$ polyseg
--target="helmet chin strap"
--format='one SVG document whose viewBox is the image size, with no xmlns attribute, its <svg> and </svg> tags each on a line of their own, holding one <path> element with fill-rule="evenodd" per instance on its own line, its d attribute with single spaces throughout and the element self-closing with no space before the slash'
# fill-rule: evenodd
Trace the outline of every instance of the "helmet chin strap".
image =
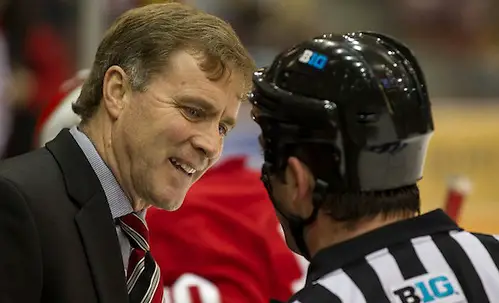
<svg viewBox="0 0 499 303">
<path fill-rule="evenodd" d="M 271 164 L 266 161 L 262 167 L 262 174 L 261 178 L 267 190 L 270 199 L 275 209 L 287 222 L 289 224 L 291 235 L 297 246 L 299 254 L 309 261 L 311 258 L 310 252 L 306 244 L 304 237 L 304 229 L 317 219 L 319 209 L 326 197 L 327 193 L 328 184 L 320 179 L 316 179 L 312 200 L 313 209 L 311 215 L 304 219 L 298 216 L 286 212 L 282 210 L 280 203 L 277 202 L 273 195 L 272 187 L 270 181 L 270 171 Z"/>
</svg>

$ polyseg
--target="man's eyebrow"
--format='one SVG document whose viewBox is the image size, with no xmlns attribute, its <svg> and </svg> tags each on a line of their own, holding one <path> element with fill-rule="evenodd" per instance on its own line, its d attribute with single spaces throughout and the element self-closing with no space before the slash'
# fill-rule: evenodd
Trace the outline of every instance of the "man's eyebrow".
<svg viewBox="0 0 499 303">
<path fill-rule="evenodd" d="M 215 112 L 216 110 L 215 106 L 210 102 L 207 100 L 200 97 L 184 96 L 178 96 L 176 99 L 181 103 L 187 105 L 194 105 L 201 108 L 206 111 L 211 112 Z"/>
<path fill-rule="evenodd" d="M 236 120 L 232 117 L 226 117 L 222 119 L 222 122 L 228 126 L 228 127 L 232 129 L 233 128 L 234 128 L 236 124 Z"/>
<path fill-rule="evenodd" d="M 204 110 L 208 113 L 215 113 L 217 110 L 215 106 L 209 101 L 200 97 L 182 96 L 180 96 L 176 98 L 181 104 L 189 105 L 193 105 L 198 107 Z M 236 119 L 233 117 L 224 117 L 221 121 L 225 124 L 230 128 L 234 128 L 236 124 Z"/>
</svg>

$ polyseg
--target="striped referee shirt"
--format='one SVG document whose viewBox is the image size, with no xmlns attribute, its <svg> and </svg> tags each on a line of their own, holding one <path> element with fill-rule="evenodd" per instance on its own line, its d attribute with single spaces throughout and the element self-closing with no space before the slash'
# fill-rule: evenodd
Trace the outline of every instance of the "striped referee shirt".
<svg viewBox="0 0 499 303">
<path fill-rule="evenodd" d="M 441 210 L 436 210 L 429 213 L 383 227 L 350 240 L 319 251 L 311 261 L 305 287 L 288 301 L 294 303 L 338 303 L 342 302 L 355 303 L 420 303 L 424 302 L 441 303 L 462 303 L 467 302 L 478 303 L 499 302 L 499 237 L 467 232 L 460 228 Z"/>
</svg>

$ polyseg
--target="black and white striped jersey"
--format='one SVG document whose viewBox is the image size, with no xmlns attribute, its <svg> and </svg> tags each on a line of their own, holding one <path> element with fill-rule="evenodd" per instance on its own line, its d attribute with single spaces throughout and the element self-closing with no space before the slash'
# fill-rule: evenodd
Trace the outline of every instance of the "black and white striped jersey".
<svg viewBox="0 0 499 303">
<path fill-rule="evenodd" d="M 478 303 L 499 302 L 499 237 L 489 235 L 470 233 L 460 228 L 441 210 L 436 210 L 429 213 L 383 227 L 353 239 L 322 250 L 315 255 L 310 264 L 305 287 L 290 299 L 290 303 L 338 303 L 342 302 L 355 303 L 463 303 L 467 302 Z"/>
</svg>

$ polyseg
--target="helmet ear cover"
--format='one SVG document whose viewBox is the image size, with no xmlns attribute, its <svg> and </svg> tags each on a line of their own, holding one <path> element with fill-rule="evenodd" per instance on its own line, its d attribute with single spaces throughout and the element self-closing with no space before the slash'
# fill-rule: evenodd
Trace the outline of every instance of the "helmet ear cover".
<svg viewBox="0 0 499 303">
<path fill-rule="evenodd" d="M 267 113 L 273 120 L 284 122 L 289 122 L 290 124 L 299 125 L 303 128 L 317 128 L 324 127 L 328 122 L 335 126 L 338 118 L 336 112 L 337 108 L 335 103 L 329 100 L 322 100 L 299 95 L 282 89 L 275 85 L 266 81 L 263 76 L 263 71 L 254 75 L 255 88 L 249 97 L 250 102 L 263 113 Z"/>
<path fill-rule="evenodd" d="M 307 165 L 308 161 L 297 152 L 299 148 L 312 145 L 328 146 L 327 151 L 332 151 L 339 136 L 338 129 L 336 106 L 333 102 L 326 100 L 319 100 L 291 94 L 271 84 L 261 81 L 261 87 L 256 87 L 249 100 L 256 106 L 253 112 L 253 119 L 260 125 L 262 132 L 261 142 L 264 153 L 264 158 L 270 173 L 275 174 L 283 181 L 283 175 L 289 157 L 295 156 Z M 285 100 L 286 111 L 281 115 L 282 111 L 275 110 L 280 106 L 281 100 Z M 339 160 L 339 153 L 329 153 L 325 156 Z M 317 173 L 310 165 L 309 166 L 313 173 Z"/>
</svg>

